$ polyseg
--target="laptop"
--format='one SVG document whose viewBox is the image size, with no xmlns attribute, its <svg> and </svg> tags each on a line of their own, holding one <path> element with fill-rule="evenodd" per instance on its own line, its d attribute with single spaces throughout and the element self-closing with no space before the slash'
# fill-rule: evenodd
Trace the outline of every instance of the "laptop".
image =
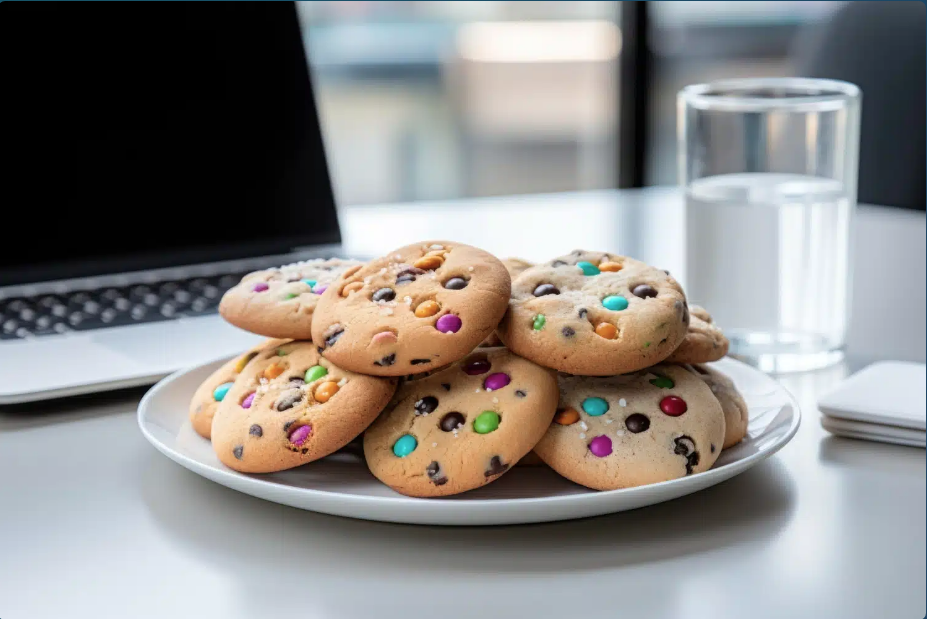
<svg viewBox="0 0 927 619">
<path fill-rule="evenodd" d="M 222 294 L 249 271 L 304 259 L 339 256 L 340 233 L 296 8 L 293 3 L 30 3 L 0 2 L 0 210 L 3 234 L 0 244 L 0 405 L 148 384 L 180 368 L 236 353 L 261 339 L 224 323 L 215 312 Z"/>
</svg>

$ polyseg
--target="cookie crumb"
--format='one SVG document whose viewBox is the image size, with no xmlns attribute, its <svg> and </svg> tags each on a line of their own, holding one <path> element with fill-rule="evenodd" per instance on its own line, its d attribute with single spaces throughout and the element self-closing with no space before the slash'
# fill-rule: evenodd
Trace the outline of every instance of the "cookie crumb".
<svg viewBox="0 0 927 619">
<path fill-rule="evenodd" d="M 438 443 L 437 442 L 433 442 L 432 445 L 432 447 L 437 447 Z"/>
<path fill-rule="evenodd" d="M 588 430 L 588 425 L 584 422 L 581 421 L 580 423 L 580 427 L 581 427 L 583 431 Z"/>
<path fill-rule="evenodd" d="M 468 269 L 469 272 L 473 272 L 474 271 L 474 267 L 473 266 L 469 266 Z"/>
<path fill-rule="evenodd" d="M 440 250 L 444 249 L 443 245 L 437 244 L 433 244 L 432 246 L 431 244 L 431 249 L 436 250 Z"/>
<path fill-rule="evenodd" d="M 347 382 L 347 378 L 346 377 L 342 377 L 337 383 L 339 387 L 343 387 Z"/>
<path fill-rule="evenodd" d="M 497 404 L 499 401 L 497 397 L 493 397 L 492 400 L 492 402 Z"/>
<path fill-rule="evenodd" d="M 380 315 L 389 316 L 393 314 L 393 309 L 389 307 L 385 307 L 380 310 Z"/>
<path fill-rule="evenodd" d="M 481 389 L 477 388 L 476 390 L 475 388 L 475 393 L 480 393 Z"/>
<path fill-rule="evenodd" d="M 615 432 L 615 434 L 616 436 L 621 437 L 625 435 L 626 434 L 625 430 L 620 429 Z"/>
<path fill-rule="evenodd" d="M 613 422 L 613 420 L 611 419 L 605 419 L 605 423 L 608 424 L 614 423 Z"/>
<path fill-rule="evenodd" d="M 580 433 L 579 436 L 580 439 L 585 439 L 586 437 L 585 433 Z"/>
<path fill-rule="evenodd" d="M 405 296 L 403 299 L 403 300 L 407 305 L 411 305 L 412 301 L 412 298 L 409 296 Z"/>
<path fill-rule="evenodd" d="M 400 254 L 395 254 L 394 257 L 395 260 L 401 260 L 402 258 Z"/>
<path fill-rule="evenodd" d="M 622 398 L 620 399 L 619 399 L 618 403 L 620 407 L 626 407 L 627 405 L 626 399 Z"/>
</svg>

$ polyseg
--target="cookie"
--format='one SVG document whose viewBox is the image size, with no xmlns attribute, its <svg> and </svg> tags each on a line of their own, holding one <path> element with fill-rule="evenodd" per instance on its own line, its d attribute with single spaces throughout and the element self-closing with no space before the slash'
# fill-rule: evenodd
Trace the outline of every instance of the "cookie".
<svg viewBox="0 0 927 619">
<path fill-rule="evenodd" d="M 325 358 L 344 368 L 361 373 L 383 376 L 402 376 L 444 366 L 464 357 L 495 329 L 506 309 L 511 288 L 510 276 L 500 261 L 485 251 L 465 245 L 444 241 L 434 241 L 403 247 L 364 266 L 349 269 L 322 295 L 313 320 L 313 339 L 320 347 Z"/>
<path fill-rule="evenodd" d="M 662 361 L 675 350 L 686 334 L 689 318 L 685 296 L 679 284 L 665 272 L 633 259 L 615 255 L 577 250 L 571 254 L 524 270 L 513 283 L 509 309 L 497 332 L 502 341 L 515 353 L 542 365 L 572 374 L 603 376 L 635 371 Z"/>
<path fill-rule="evenodd" d="M 238 284 L 227 291 L 220 302 L 219 312 L 226 321 L 244 330 L 269 337 L 300 339 L 310 339 L 312 317 L 320 296 L 336 277 L 349 268 L 363 263 L 352 260 L 329 259 L 305 261 L 248 274 Z"/>
<path fill-rule="evenodd" d="M 268 340 L 254 347 L 242 355 L 231 360 L 224 364 L 205 380 L 195 392 L 190 404 L 189 415 L 192 426 L 198 434 L 207 439 L 211 438 L 211 425 L 216 410 L 231 388 L 233 383 L 244 368 L 265 348 L 283 343 L 286 340 Z"/>
<path fill-rule="evenodd" d="M 725 436 L 725 421 L 719 402 L 705 383 L 681 365 L 659 365 L 647 370 L 621 376 L 605 377 L 559 377 L 560 403 L 553 422 L 534 450 L 540 458 L 564 477 L 592 489 L 611 490 L 661 482 L 708 470 L 720 454 Z"/>
<path fill-rule="evenodd" d="M 480 487 L 495 480 L 527 454 L 544 434 L 555 412 L 558 395 L 556 379 L 552 372 L 517 356 L 502 348 L 477 350 L 460 362 L 424 378 L 406 382 L 400 388 L 392 404 L 364 434 L 364 450 L 368 466 L 378 479 L 402 494 L 421 497 L 452 495 Z"/>
<path fill-rule="evenodd" d="M 700 364 L 684 366 L 690 369 L 704 381 L 718 400 L 724 414 L 726 431 L 722 448 L 726 449 L 738 443 L 746 437 L 749 418 L 749 410 L 745 401 L 730 378 L 716 369 Z"/>
<path fill-rule="evenodd" d="M 693 305 L 690 309 L 690 321 L 687 332 L 678 348 L 667 358 L 668 362 L 687 364 L 695 364 L 716 361 L 725 356 L 728 352 L 729 342 L 720 328 L 713 324 L 711 315 L 701 307 Z"/>
<path fill-rule="evenodd" d="M 535 265 L 532 263 L 519 258 L 510 258 L 512 257 L 501 260 L 506 268 L 513 280 L 523 271 Z"/>
<path fill-rule="evenodd" d="M 308 341 L 293 341 L 261 351 L 245 368 L 223 398 L 213 419 L 212 445 L 220 461 L 233 470 L 251 473 L 263 473 L 285 470 L 322 458 L 346 445 L 366 428 L 386 405 L 395 391 L 395 381 L 361 375 L 341 369 L 320 356 L 315 345 Z"/>
</svg>

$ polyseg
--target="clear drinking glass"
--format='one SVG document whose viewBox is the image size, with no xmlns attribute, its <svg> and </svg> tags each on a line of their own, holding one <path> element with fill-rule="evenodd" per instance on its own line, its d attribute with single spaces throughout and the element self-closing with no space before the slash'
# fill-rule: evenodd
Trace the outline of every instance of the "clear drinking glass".
<svg viewBox="0 0 927 619">
<path fill-rule="evenodd" d="M 731 340 L 731 354 L 770 372 L 798 371 L 824 367 L 842 359 L 849 313 L 851 230 L 856 204 L 861 93 L 855 85 L 838 81 L 791 78 L 765 78 L 722 81 L 683 88 L 677 98 L 679 175 L 686 197 L 686 270 L 682 277 L 690 303 L 704 305 Z"/>
</svg>

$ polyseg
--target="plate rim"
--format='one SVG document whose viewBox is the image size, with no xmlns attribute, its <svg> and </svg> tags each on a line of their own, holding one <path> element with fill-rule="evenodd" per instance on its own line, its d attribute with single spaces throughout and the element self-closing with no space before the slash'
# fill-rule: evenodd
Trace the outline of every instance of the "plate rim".
<svg viewBox="0 0 927 619">
<path fill-rule="evenodd" d="M 281 503 L 265 496 L 268 490 L 277 490 L 301 496 L 308 500 L 319 499 L 324 502 L 335 497 L 346 504 L 361 508 L 373 505 L 389 509 L 417 505 L 422 511 L 422 516 L 439 514 L 447 510 L 497 509 L 504 507 L 528 507 L 540 503 L 547 505 L 576 504 L 578 511 L 609 502 L 619 495 L 633 502 L 635 497 L 645 496 L 668 487 L 673 487 L 682 490 L 672 498 L 677 498 L 722 482 L 735 476 L 776 454 L 793 439 L 801 424 L 801 410 L 793 394 L 774 378 L 747 364 L 729 357 L 724 357 L 725 363 L 733 363 L 758 373 L 774 383 L 783 394 L 792 411 L 791 423 L 785 434 L 766 448 L 723 466 L 689 476 L 630 488 L 538 497 L 491 498 L 462 501 L 452 498 L 425 498 L 402 496 L 376 496 L 299 487 L 202 463 L 165 444 L 149 431 L 145 417 L 152 401 L 183 377 L 204 367 L 229 360 L 235 356 L 224 355 L 200 364 L 175 371 L 151 387 L 140 400 L 136 414 L 137 423 L 144 437 L 160 452 L 185 468 L 220 485 L 264 500 Z M 295 505 L 291 501 L 283 504 L 306 510 L 357 518 L 391 522 L 414 522 L 408 519 L 368 518 Z M 555 517 L 546 520 L 566 520 L 571 517 Z M 523 522 L 543 522 L 543 519 L 530 519 Z M 589 513 L 572 517 L 587 517 Z"/>
</svg>

